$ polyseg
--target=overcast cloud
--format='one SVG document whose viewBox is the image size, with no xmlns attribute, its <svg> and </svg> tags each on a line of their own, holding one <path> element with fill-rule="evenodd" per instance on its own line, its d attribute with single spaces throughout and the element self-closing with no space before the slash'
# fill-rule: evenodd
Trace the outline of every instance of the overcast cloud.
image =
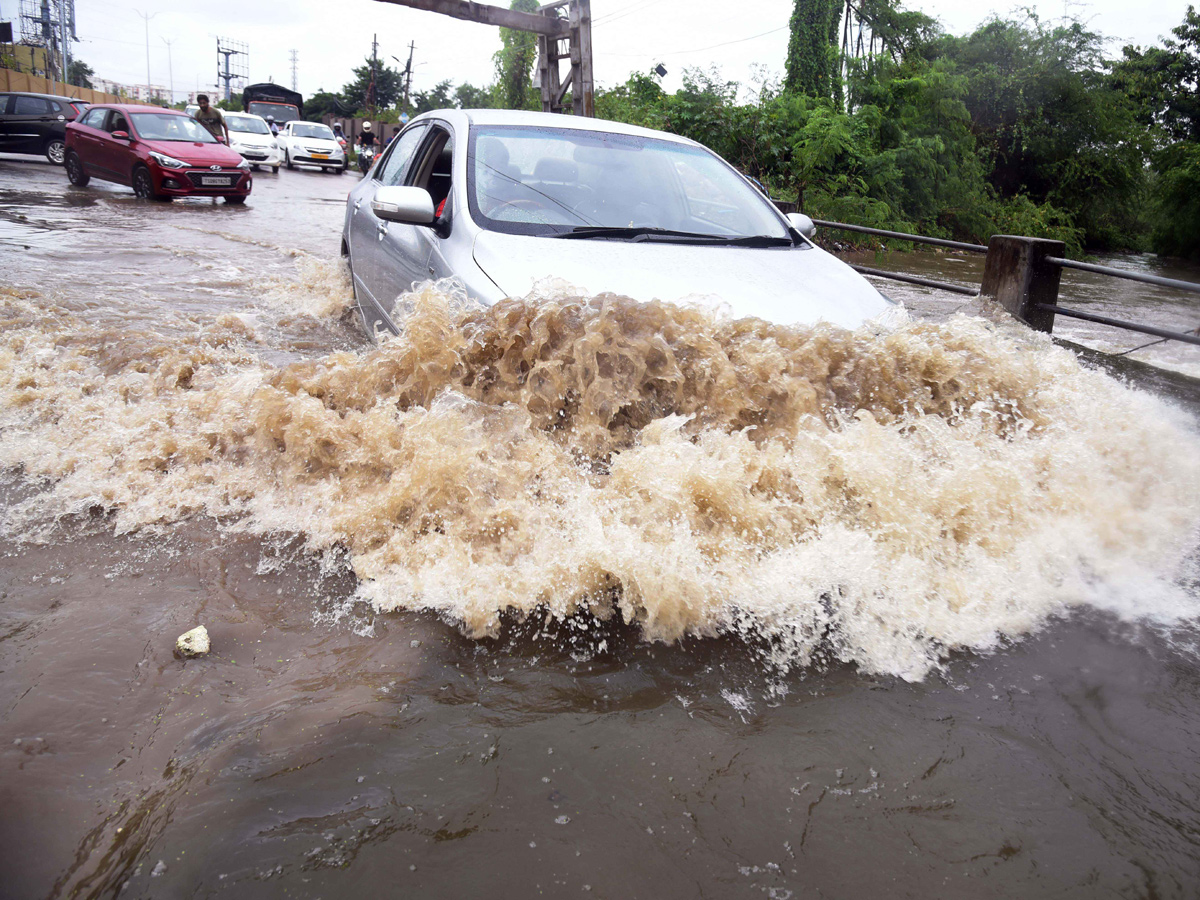
<svg viewBox="0 0 1200 900">
<path fill-rule="evenodd" d="M 149 13 L 149 74 L 153 83 L 171 86 L 166 40 L 171 41 L 173 86 L 180 99 L 187 90 L 214 86 L 217 63 L 216 35 L 248 43 L 250 80 L 291 84 L 290 50 L 299 51 L 298 88 L 306 97 L 318 89 L 339 90 L 370 50 L 373 32 L 378 34 L 380 58 L 393 66 L 406 57 L 410 40 L 416 43 L 413 90 L 427 90 L 443 79 L 485 85 L 493 79 L 492 56 L 499 47 L 497 29 L 371 0 L 292 0 L 286 3 L 259 0 L 145 0 L 137 5 L 105 0 L 76 0 L 79 37 L 73 51 L 102 77 L 125 83 L 146 83 L 146 24 L 138 12 Z M 670 70 L 664 85 L 673 91 L 684 68 L 718 66 L 725 77 L 745 83 L 782 74 L 792 0 L 593 0 L 595 67 L 599 86 L 620 84 L 631 71 L 646 71 L 660 61 Z M 1032 6 L 1044 20 L 1070 14 L 1111 39 L 1110 54 L 1116 56 L 1124 43 L 1149 45 L 1181 23 L 1187 4 L 1154 0 L 1140 4 L 1121 0 L 1095 0 L 1089 3 L 914 0 L 906 5 L 937 17 L 951 33 L 966 33 L 988 17 Z M 18 0 L 0 0 L 0 20 L 16 17 Z"/>
</svg>

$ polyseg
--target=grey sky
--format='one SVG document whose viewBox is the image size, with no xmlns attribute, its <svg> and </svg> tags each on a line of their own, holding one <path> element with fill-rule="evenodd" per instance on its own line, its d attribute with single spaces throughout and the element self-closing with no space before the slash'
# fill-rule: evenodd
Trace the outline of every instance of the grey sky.
<svg viewBox="0 0 1200 900">
<path fill-rule="evenodd" d="M 214 85 L 216 68 L 215 35 L 248 42 L 251 80 L 291 84 L 289 50 L 299 50 L 298 88 L 306 96 L 321 88 L 336 90 L 349 80 L 350 70 L 370 53 L 372 34 L 378 32 L 381 58 L 393 66 L 406 56 L 408 41 L 416 41 L 414 90 L 428 89 L 442 79 L 484 85 L 493 78 L 492 56 L 499 47 L 497 29 L 370 0 L 291 0 L 285 3 L 260 0 L 144 0 L 131 4 L 115 0 L 76 0 L 80 42 L 74 51 L 102 76 L 124 83 L 145 83 L 147 70 L 145 24 L 138 11 L 154 14 L 149 23 L 151 81 L 169 85 L 167 40 L 170 40 L 174 87 L 177 93 Z M 792 0 L 593 0 L 596 79 L 604 87 L 623 81 L 631 71 L 645 71 L 661 60 L 669 70 L 665 87 L 675 89 L 683 68 L 718 66 L 726 78 L 747 82 L 782 73 Z M 940 19 L 949 31 L 963 34 L 994 13 L 1002 14 L 1033 6 L 1044 19 L 1055 19 L 1068 12 L 1112 39 L 1109 52 L 1116 56 L 1122 43 L 1151 44 L 1182 21 L 1187 4 L 1157 0 L 1134 4 L 1124 0 L 1013 2 L 1009 0 L 911 0 L 907 5 Z M 0 19 L 13 18 L 17 11 L 17 0 L 0 0 Z"/>
</svg>

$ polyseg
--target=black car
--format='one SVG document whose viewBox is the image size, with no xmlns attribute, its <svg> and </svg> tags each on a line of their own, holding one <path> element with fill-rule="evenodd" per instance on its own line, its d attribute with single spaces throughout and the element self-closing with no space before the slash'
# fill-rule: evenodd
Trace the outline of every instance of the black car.
<svg viewBox="0 0 1200 900">
<path fill-rule="evenodd" d="M 54 95 L 20 92 L 0 92 L 0 152 L 13 153 L 45 154 L 51 163 L 61 165 L 65 158 L 65 129 L 67 122 L 72 121 L 86 105 L 81 101 Z"/>
</svg>

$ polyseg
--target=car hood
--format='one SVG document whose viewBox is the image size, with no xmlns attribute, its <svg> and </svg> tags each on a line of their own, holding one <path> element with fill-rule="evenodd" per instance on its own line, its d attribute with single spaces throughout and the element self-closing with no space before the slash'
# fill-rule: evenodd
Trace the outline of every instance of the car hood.
<svg viewBox="0 0 1200 900">
<path fill-rule="evenodd" d="M 853 329 L 894 306 L 855 270 L 818 248 L 748 248 L 602 240 L 555 239 L 484 231 L 477 236 L 474 246 L 474 260 L 507 296 L 525 296 L 541 278 L 558 277 L 590 294 L 610 291 L 640 300 L 697 301 L 727 305 L 735 317 L 756 317 L 778 323 L 812 324 L 821 321 Z"/>
<path fill-rule="evenodd" d="M 311 147 L 315 149 L 330 150 L 338 149 L 340 145 L 334 140 L 319 138 L 298 137 L 293 135 L 288 138 L 288 140 L 302 144 L 307 147 Z"/>
<path fill-rule="evenodd" d="M 231 142 L 252 147 L 269 147 L 274 139 L 271 135 L 262 135 L 246 132 L 230 132 Z"/>
<path fill-rule="evenodd" d="M 214 144 L 191 142 L 167 141 L 141 141 L 145 146 L 150 149 L 192 165 L 207 166 L 216 164 L 236 168 L 242 161 L 241 156 L 223 144 Z"/>
</svg>

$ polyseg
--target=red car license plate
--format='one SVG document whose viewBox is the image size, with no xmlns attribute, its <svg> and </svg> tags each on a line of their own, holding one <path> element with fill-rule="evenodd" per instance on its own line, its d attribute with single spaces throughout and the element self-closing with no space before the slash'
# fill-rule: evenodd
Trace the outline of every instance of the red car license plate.
<svg viewBox="0 0 1200 900">
<path fill-rule="evenodd" d="M 206 176 L 201 176 L 201 184 L 205 186 L 229 186 L 231 183 L 231 179 L 227 176 Z"/>
</svg>

